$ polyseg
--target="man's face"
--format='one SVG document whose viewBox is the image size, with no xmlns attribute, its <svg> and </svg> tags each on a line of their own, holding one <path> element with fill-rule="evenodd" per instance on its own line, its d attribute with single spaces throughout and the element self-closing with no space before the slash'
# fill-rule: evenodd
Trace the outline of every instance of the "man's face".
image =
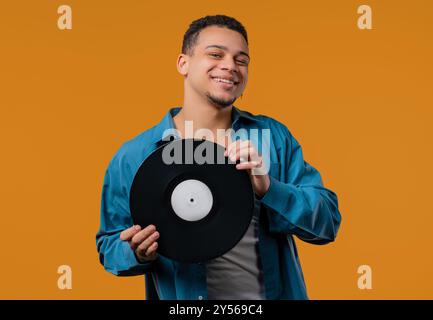
<svg viewBox="0 0 433 320">
<path fill-rule="evenodd" d="M 187 63 L 185 69 L 186 83 L 186 90 L 193 90 L 198 94 L 202 96 L 209 102 L 218 107 L 226 107 L 232 105 L 237 98 L 242 94 L 246 86 L 248 78 L 249 51 L 247 43 L 241 34 L 237 32 L 224 27 L 213 26 L 205 28 L 200 32 L 196 43 L 192 50 L 192 55 L 185 56 Z"/>
</svg>

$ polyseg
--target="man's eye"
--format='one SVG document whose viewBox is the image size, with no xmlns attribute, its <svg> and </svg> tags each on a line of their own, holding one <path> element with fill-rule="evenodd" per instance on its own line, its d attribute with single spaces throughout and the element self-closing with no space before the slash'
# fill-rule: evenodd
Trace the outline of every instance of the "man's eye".
<svg viewBox="0 0 433 320">
<path fill-rule="evenodd" d="M 237 60 L 237 62 L 243 65 L 248 65 L 248 61 L 241 60 Z"/>
<path fill-rule="evenodd" d="M 222 56 L 220 54 L 212 53 L 208 54 L 213 57 L 221 58 L 220 57 Z"/>
</svg>

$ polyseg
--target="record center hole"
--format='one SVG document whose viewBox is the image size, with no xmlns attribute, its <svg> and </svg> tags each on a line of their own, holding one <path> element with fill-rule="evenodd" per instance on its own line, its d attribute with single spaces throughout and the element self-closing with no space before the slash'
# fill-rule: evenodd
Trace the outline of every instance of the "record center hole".
<svg viewBox="0 0 433 320">
<path fill-rule="evenodd" d="M 190 198 L 190 202 L 194 202 L 194 199 L 192 198 Z"/>
</svg>

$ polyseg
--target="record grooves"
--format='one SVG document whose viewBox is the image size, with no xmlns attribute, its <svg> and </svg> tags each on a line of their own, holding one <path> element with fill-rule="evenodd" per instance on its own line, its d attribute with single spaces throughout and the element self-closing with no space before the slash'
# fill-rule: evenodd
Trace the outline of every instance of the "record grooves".
<svg viewBox="0 0 433 320">
<path fill-rule="evenodd" d="M 140 166 L 134 178 L 130 192 L 130 209 L 134 223 L 145 227 L 150 224 L 155 225 L 160 235 L 158 242 L 158 253 L 168 258 L 182 262 L 204 262 L 222 255 L 235 246 L 244 235 L 251 221 L 254 205 L 254 194 L 248 173 L 244 170 L 237 170 L 234 163 L 228 160 L 223 154 L 225 149 L 221 145 L 205 140 L 179 139 L 167 143 L 159 147 L 146 158 Z M 167 152 L 168 150 L 176 152 L 183 151 L 181 157 L 175 157 L 178 161 L 167 164 L 167 155 L 174 156 L 173 152 Z M 196 155 L 205 156 L 200 158 Z"/>
</svg>

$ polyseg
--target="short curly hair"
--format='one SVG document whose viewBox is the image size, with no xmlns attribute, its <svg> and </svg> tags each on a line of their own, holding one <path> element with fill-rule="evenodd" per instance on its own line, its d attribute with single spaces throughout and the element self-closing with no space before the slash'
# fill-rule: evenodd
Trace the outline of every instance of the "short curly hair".
<svg viewBox="0 0 433 320">
<path fill-rule="evenodd" d="M 211 16 L 206 16 L 196 20 L 192 22 L 187 30 L 184 35 L 182 47 L 182 54 L 192 54 L 192 50 L 196 44 L 200 31 L 205 28 L 213 25 L 223 27 L 239 32 L 244 38 L 248 45 L 248 38 L 246 30 L 242 24 L 234 18 L 224 15 L 215 15 Z"/>
</svg>

